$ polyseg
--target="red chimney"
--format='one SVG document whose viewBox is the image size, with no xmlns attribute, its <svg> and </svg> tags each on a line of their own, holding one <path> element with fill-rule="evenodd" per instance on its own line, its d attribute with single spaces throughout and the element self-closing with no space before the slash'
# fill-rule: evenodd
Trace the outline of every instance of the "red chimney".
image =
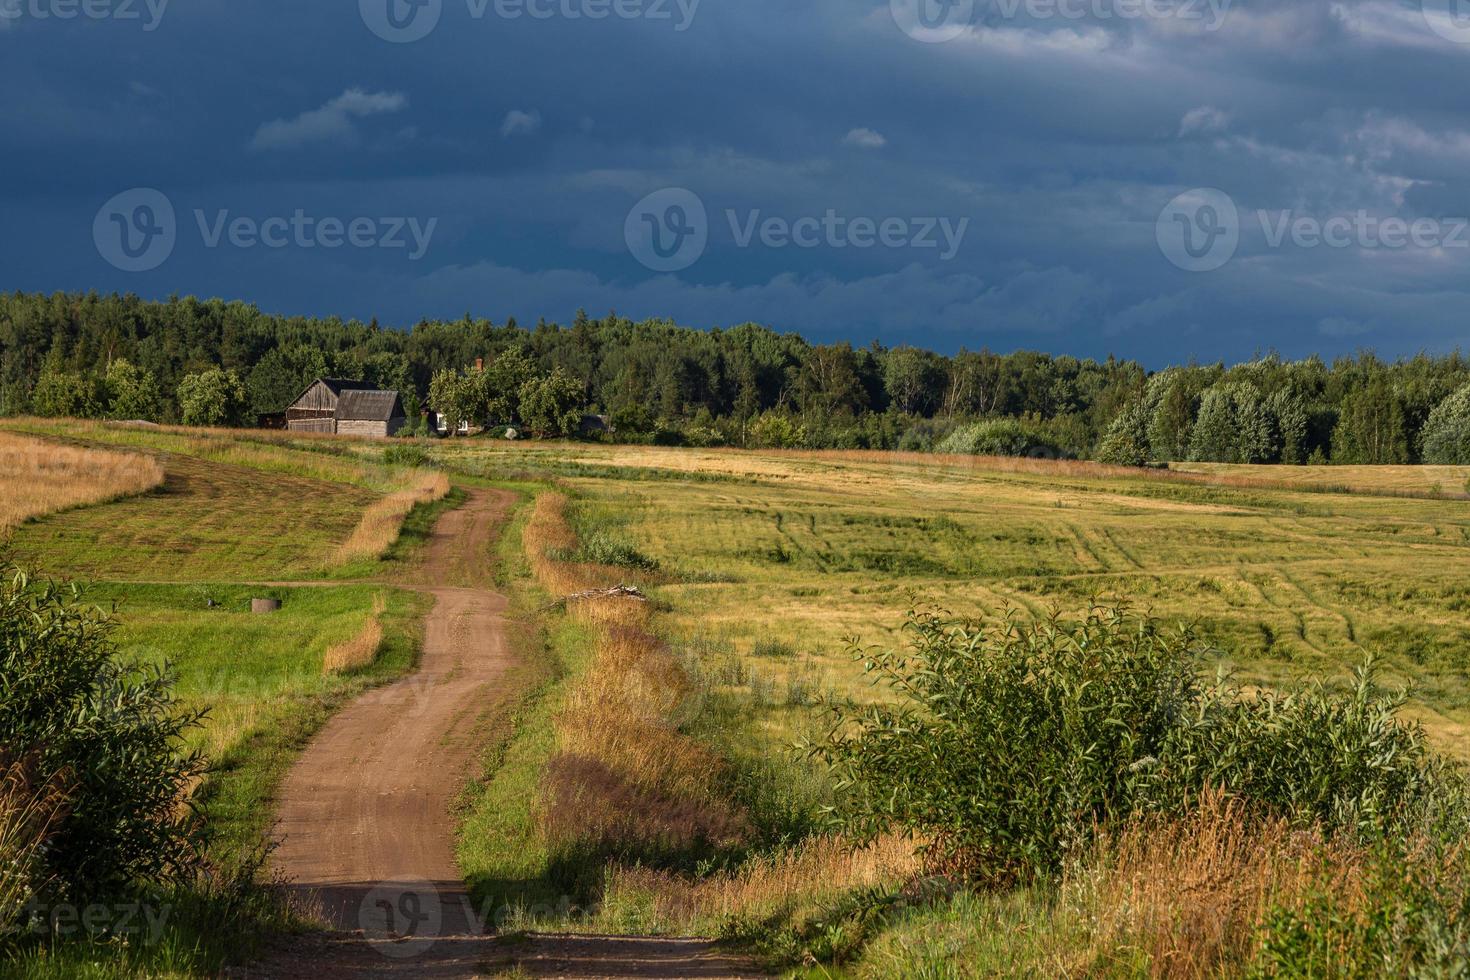
<svg viewBox="0 0 1470 980">
<path fill-rule="evenodd" d="M 475 367 L 477 371 L 483 371 L 484 363 L 484 358 L 477 357 L 475 361 Z"/>
</svg>

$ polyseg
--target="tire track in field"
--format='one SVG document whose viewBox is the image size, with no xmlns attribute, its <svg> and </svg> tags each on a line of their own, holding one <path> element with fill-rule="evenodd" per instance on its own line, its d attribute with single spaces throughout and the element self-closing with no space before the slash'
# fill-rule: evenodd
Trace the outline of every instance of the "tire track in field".
<svg viewBox="0 0 1470 980">
<path fill-rule="evenodd" d="M 282 786 L 278 807 L 281 844 L 272 859 L 273 870 L 290 878 L 288 887 L 335 931 L 290 938 L 263 962 L 247 968 L 245 976 L 305 980 L 404 976 L 467 980 L 506 968 L 520 975 L 626 978 L 739 978 L 759 975 L 706 940 L 594 936 L 539 936 L 508 946 L 486 933 L 493 924 L 472 904 L 456 863 L 454 801 L 469 779 L 483 742 L 484 725 L 497 702 L 492 689 L 513 662 L 504 627 L 505 597 L 482 586 L 492 580 L 493 545 L 516 497 L 507 491 L 472 491 L 465 505 L 444 515 L 435 526 L 416 586 L 437 599 L 427 619 L 421 660 L 415 673 L 357 699 L 334 716 L 306 748 Z"/>
</svg>

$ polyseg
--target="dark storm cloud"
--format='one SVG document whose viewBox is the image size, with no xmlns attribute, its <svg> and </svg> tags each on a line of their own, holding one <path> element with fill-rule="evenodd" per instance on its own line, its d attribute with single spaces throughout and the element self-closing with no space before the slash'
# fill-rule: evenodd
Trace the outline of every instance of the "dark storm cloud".
<svg viewBox="0 0 1470 980">
<path fill-rule="evenodd" d="M 1189 357 L 1246 357 L 1258 349 L 1332 353 L 1371 344 L 1388 354 L 1460 344 L 1470 248 L 1315 246 L 1270 240 L 1281 214 L 1325 222 L 1338 214 L 1448 221 L 1470 213 L 1470 115 L 1462 100 L 1470 33 L 1432 1 L 1335 3 L 1162 0 L 988 0 L 934 43 L 904 33 L 890 4 L 775 0 L 542 0 L 534 18 L 521 0 L 443 0 L 437 26 L 420 41 L 393 44 L 372 33 L 356 5 L 189 0 L 138 20 L 46 17 L 66 0 L 0 0 L 0 41 L 13 93 L 0 107 L 0 289 L 106 289 L 244 297 L 274 311 L 372 316 L 394 323 L 465 313 L 566 320 L 578 306 L 706 326 L 756 320 L 826 338 L 1127 354 L 1155 363 Z M 161 189 L 177 211 L 177 241 L 158 268 L 129 274 L 107 263 L 94 245 L 94 218 L 104 201 L 134 186 Z M 1163 257 L 1155 228 L 1165 204 L 1196 187 L 1223 190 L 1238 209 L 1238 243 L 1229 261 L 1209 272 L 1184 272 Z M 670 272 L 651 271 L 631 254 L 624 231 L 634 202 L 666 186 L 693 191 L 708 216 L 707 242 L 696 261 Z M 276 248 L 208 234 L 237 219 L 256 229 L 300 215 L 312 222 L 437 222 L 426 251 L 345 245 L 307 235 Z M 955 250 L 918 245 L 927 223 L 965 227 Z M 773 244 L 754 230 L 771 220 L 816 236 Z M 870 241 L 888 221 L 889 243 Z"/>
</svg>

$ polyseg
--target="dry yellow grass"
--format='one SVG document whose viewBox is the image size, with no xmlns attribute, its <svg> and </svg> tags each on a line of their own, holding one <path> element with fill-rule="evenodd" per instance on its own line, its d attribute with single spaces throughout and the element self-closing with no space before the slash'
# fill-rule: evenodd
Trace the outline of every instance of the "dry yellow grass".
<svg viewBox="0 0 1470 980">
<path fill-rule="evenodd" d="M 1361 888 L 1363 854 L 1351 844 L 1292 827 L 1285 820 L 1251 818 L 1240 801 L 1208 794 L 1193 811 L 1182 818 L 1142 820 L 1100 840 L 1089 866 L 1070 875 L 1064 887 L 1074 910 L 1094 925 L 1093 942 L 1083 958 L 1092 965 L 1124 948 L 1146 952 L 1152 975 L 1160 977 L 1194 977 L 1226 975 L 1241 970 L 1254 956 L 1266 917 L 1273 908 L 1299 909 L 1309 897 L 1326 892 L 1340 897 L 1342 908 L 1356 909 L 1366 901 Z"/>
<path fill-rule="evenodd" d="M 31 518 L 73 507 L 99 503 L 146 491 L 162 484 L 165 471 L 155 459 L 140 454 L 76 447 L 0 432 L 0 536 Z"/>
<path fill-rule="evenodd" d="M 380 618 L 387 609 L 386 597 L 382 592 L 375 594 L 371 614 L 360 632 L 349 640 L 331 647 L 324 653 L 322 674 L 345 673 L 368 666 L 376 660 L 383 638 L 383 630 Z"/>
<path fill-rule="evenodd" d="M 446 474 L 435 471 L 416 474 L 411 485 L 390 494 L 368 507 L 348 540 L 341 545 L 335 557 L 335 564 L 344 564 L 361 558 L 380 558 L 396 541 L 405 518 L 415 506 L 434 502 L 442 499 L 449 493 L 450 483 Z"/>
<path fill-rule="evenodd" d="M 38 863 L 64 804 L 64 797 L 58 787 L 58 780 L 38 781 L 28 764 L 14 761 L 0 765 L 0 922 L 12 925 L 42 882 L 37 880 Z"/>
<path fill-rule="evenodd" d="M 674 932 L 695 932 L 711 922 L 737 917 L 778 917 L 816 908 L 852 890 L 913 880 L 921 871 L 912 841 L 898 836 L 884 836 L 866 848 L 854 849 L 848 842 L 832 837 L 815 838 L 794 849 L 755 859 L 734 872 L 695 879 L 640 866 L 615 868 L 609 873 L 606 900 L 610 906 L 647 899 L 660 926 Z"/>
<path fill-rule="evenodd" d="M 597 641 L 592 662 L 576 682 L 555 722 L 558 749 L 549 761 L 542 781 L 542 823 L 549 839 L 563 847 L 680 847 L 701 841 L 727 843 L 740 839 L 748 830 L 745 817 L 714 789 L 723 761 L 678 728 L 679 712 L 694 688 L 672 650 L 648 630 L 648 604 L 624 597 L 603 597 L 569 603 L 567 613 L 590 626 Z M 536 579 L 554 595 L 563 596 L 612 584 L 620 577 L 617 569 L 592 564 L 564 562 L 553 556 L 574 550 L 577 539 L 567 519 L 567 499 L 556 492 L 539 496 L 522 539 Z"/>
</svg>

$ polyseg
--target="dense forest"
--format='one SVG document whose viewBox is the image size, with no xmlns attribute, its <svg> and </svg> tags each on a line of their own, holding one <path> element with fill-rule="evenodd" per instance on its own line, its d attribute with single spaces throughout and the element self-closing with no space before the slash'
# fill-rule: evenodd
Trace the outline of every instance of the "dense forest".
<svg viewBox="0 0 1470 980">
<path fill-rule="evenodd" d="M 1178 460 L 1302 463 L 1470 463 L 1470 363 L 1458 353 L 1386 362 L 1367 352 L 1329 362 L 1262 356 L 1237 366 L 1188 364 L 1151 373 L 1135 362 L 981 350 L 945 355 L 910 347 L 820 345 L 754 324 L 704 331 L 655 320 L 578 316 L 569 328 L 543 322 L 531 328 L 476 319 L 422 322 L 407 331 L 333 318 L 274 317 L 246 303 L 180 298 L 151 303 L 130 295 L 0 293 L 0 412 L 239 425 L 284 408 L 316 376 L 349 377 L 399 389 L 414 417 L 427 408 L 477 424 L 515 423 L 543 436 L 573 432 L 586 412 L 607 415 L 618 440 L 672 444 L 906 450 L 1097 458 L 1124 463 Z"/>
</svg>

